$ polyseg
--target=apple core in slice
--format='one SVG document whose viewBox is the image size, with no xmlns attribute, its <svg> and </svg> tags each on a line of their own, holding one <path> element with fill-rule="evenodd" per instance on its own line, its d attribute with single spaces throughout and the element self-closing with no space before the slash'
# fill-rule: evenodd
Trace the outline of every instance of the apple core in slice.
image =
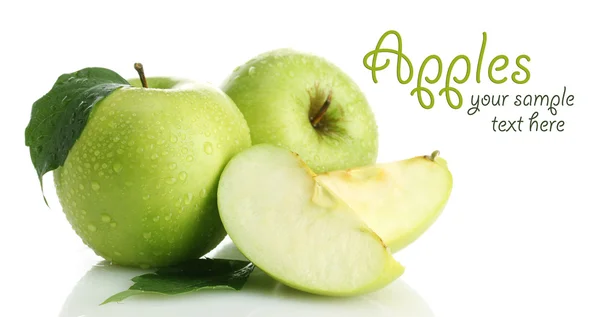
<svg viewBox="0 0 600 317">
<path fill-rule="evenodd" d="M 243 151 L 229 162 L 221 177 L 218 190 L 218 202 L 220 215 L 227 232 L 240 251 L 256 265 L 273 277 L 286 285 L 311 293 L 336 296 L 346 296 L 369 292 L 385 286 L 403 273 L 404 269 L 393 257 L 385 244 L 356 214 L 347 204 L 315 180 L 316 176 L 297 155 L 290 151 L 273 145 L 262 144 Z"/>
<path fill-rule="evenodd" d="M 400 250 L 416 240 L 420 236 L 433 224 L 443 210 L 449 198 L 452 189 L 453 179 L 445 160 L 439 156 L 439 152 L 435 151 L 431 156 L 419 156 L 399 161 L 320 174 L 316 178 L 351 206 L 368 226 L 376 232 L 390 248 L 394 252 Z"/>
</svg>

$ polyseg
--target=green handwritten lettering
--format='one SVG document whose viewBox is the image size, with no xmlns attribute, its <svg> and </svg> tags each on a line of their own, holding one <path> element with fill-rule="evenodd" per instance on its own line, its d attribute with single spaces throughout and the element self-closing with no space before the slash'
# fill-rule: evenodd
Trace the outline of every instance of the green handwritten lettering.
<svg viewBox="0 0 600 317">
<path fill-rule="evenodd" d="M 412 80 L 413 74 L 413 66 L 410 60 L 402 51 L 402 39 L 400 35 L 397 31 L 391 30 L 384 33 L 380 38 L 375 49 L 366 54 L 363 59 L 363 64 L 367 69 L 371 70 L 372 79 L 374 83 L 378 82 L 376 75 L 377 72 L 386 68 L 390 65 L 390 59 L 386 59 L 385 63 L 379 67 L 377 64 L 377 58 L 380 53 L 388 53 L 395 54 L 397 58 L 396 67 L 396 74 L 398 81 L 402 84 L 407 84 Z M 384 40 L 390 35 L 394 35 L 397 40 L 397 49 L 383 48 L 382 47 Z M 403 60 L 408 65 L 409 71 L 408 77 L 405 79 L 402 78 L 402 64 Z M 371 63 L 369 63 L 369 58 L 371 59 Z"/>
</svg>

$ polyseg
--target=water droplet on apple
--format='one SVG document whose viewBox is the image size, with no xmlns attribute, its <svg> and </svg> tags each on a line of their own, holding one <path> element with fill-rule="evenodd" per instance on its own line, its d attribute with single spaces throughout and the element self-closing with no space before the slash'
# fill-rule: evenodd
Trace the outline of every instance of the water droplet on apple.
<svg viewBox="0 0 600 317">
<path fill-rule="evenodd" d="M 80 190 L 84 190 L 84 188 L 85 188 L 83 184 L 79 184 L 79 188 Z"/>
<path fill-rule="evenodd" d="M 111 221 L 111 217 L 109 215 L 105 214 L 104 213 L 101 217 L 102 222 L 107 223 L 109 223 Z"/>
<path fill-rule="evenodd" d="M 172 163 L 169 165 L 169 169 L 172 170 L 173 170 L 177 168 L 177 164 L 176 163 Z"/>
<path fill-rule="evenodd" d="M 143 232 L 143 237 L 146 239 L 150 239 L 152 234 L 150 233 L 152 232 L 145 232 L 144 234 Z"/>
<path fill-rule="evenodd" d="M 167 178 L 166 181 L 167 184 L 175 184 L 177 181 L 177 179 L 173 177 L 169 178 Z"/>
<path fill-rule="evenodd" d="M 251 66 L 248 71 L 249 76 L 253 76 L 256 72 L 256 68 L 253 66 Z"/>
<path fill-rule="evenodd" d="M 187 193 L 184 197 L 184 202 L 187 206 L 188 205 L 192 202 L 193 196 L 193 194 L 191 193 Z"/>
<path fill-rule="evenodd" d="M 117 162 L 113 164 L 113 168 L 114 172 L 119 173 L 122 169 L 123 168 L 122 164 L 121 164 Z"/>
<path fill-rule="evenodd" d="M 143 199 L 144 200 L 148 200 L 150 198 L 150 194 L 146 194 L 142 197 Z"/>
<path fill-rule="evenodd" d="M 187 162 L 188 161 L 193 161 L 193 156 L 189 155 L 186 157 Z"/>
<path fill-rule="evenodd" d="M 117 223 L 115 222 L 111 222 L 110 225 L 111 228 L 113 228 L 117 227 Z"/>
<path fill-rule="evenodd" d="M 180 180 L 184 181 L 186 180 L 188 175 L 187 174 L 187 173 L 183 171 L 179 173 L 179 178 Z"/>
<path fill-rule="evenodd" d="M 96 226 L 92 224 L 89 224 L 87 227 L 89 231 L 94 232 L 97 230 Z"/>
<path fill-rule="evenodd" d="M 116 251 L 114 251 L 114 255 L 117 256 L 121 256 L 122 254 L 120 252 Z"/>
<path fill-rule="evenodd" d="M 207 192 L 206 189 L 203 188 L 201 191 L 201 197 L 203 197 L 203 198 L 207 196 Z"/>
<path fill-rule="evenodd" d="M 160 220 L 160 216 L 155 216 L 154 218 L 153 216 L 153 221 L 156 222 L 158 222 Z"/>
<path fill-rule="evenodd" d="M 155 160 L 160 156 L 156 153 L 155 153 L 151 155 L 151 159 L 154 160 Z"/>
<path fill-rule="evenodd" d="M 172 135 L 170 139 L 171 144 L 172 143 L 176 143 L 178 140 L 177 136 L 173 135 Z"/>
<path fill-rule="evenodd" d="M 144 151 L 143 147 L 138 147 L 136 150 L 137 153 L 142 153 Z"/>
<path fill-rule="evenodd" d="M 204 145 L 204 151 L 207 155 L 211 155 L 213 151 L 213 148 L 212 143 L 208 142 L 205 142 Z"/>
<path fill-rule="evenodd" d="M 99 183 L 98 183 L 94 181 L 91 184 L 91 186 L 94 191 L 98 191 L 100 188 L 100 187 Z"/>
</svg>

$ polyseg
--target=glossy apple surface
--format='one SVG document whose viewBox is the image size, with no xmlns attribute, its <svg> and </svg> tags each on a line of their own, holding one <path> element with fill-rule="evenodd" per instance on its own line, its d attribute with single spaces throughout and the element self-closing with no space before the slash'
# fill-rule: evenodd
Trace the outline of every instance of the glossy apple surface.
<svg viewBox="0 0 600 317">
<path fill-rule="evenodd" d="M 374 116 L 365 96 L 354 81 L 338 67 L 324 58 L 310 54 L 288 49 L 279 49 L 259 55 L 238 68 L 232 73 L 222 86 L 224 91 L 232 98 L 247 120 L 250 130 L 253 144 L 267 143 L 287 148 L 300 155 L 303 160 L 317 173 L 373 164 L 376 160 L 378 149 L 378 132 Z M 317 123 L 313 124 L 315 119 L 329 97 L 329 106 Z"/>
<path fill-rule="evenodd" d="M 179 88 L 177 80 L 170 84 L 159 85 L 161 89 L 152 88 L 153 80 L 149 88 L 129 87 L 116 90 L 97 104 L 90 115 L 87 125 L 69 153 L 64 165 L 54 172 L 57 193 L 68 220 L 82 240 L 99 255 L 120 265 L 148 267 L 166 266 L 203 255 L 215 247 L 226 235 L 218 215 L 216 195 L 219 177 L 227 161 L 236 153 L 250 145 L 249 130 L 242 115 L 228 96 L 216 88 L 206 85 L 186 83 L 187 88 Z"/>
</svg>

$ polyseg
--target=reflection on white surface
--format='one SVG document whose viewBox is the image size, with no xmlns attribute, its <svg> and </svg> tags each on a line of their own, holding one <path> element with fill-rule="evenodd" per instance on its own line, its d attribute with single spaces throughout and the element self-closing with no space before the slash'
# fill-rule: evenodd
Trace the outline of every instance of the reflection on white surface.
<svg viewBox="0 0 600 317">
<path fill-rule="evenodd" d="M 91 268 L 77 284 L 63 305 L 60 317 L 139 316 L 149 317 L 176 316 L 180 317 L 195 316 L 234 316 L 253 317 L 284 316 L 306 316 L 310 313 L 310 317 L 325 316 L 365 316 L 374 317 L 385 316 L 434 317 L 425 301 L 400 279 L 383 289 L 373 293 L 361 296 L 348 298 L 336 298 L 317 296 L 297 291 L 280 284 L 258 269 L 254 271 L 241 291 L 223 290 L 208 290 L 174 296 L 148 295 L 131 297 L 119 303 L 99 304 L 112 295 L 128 288 L 132 284 L 130 278 L 148 272 L 140 269 L 124 268 L 103 263 L 99 263 Z M 208 255 L 215 257 L 235 259 L 245 259 L 230 242 Z"/>
</svg>

